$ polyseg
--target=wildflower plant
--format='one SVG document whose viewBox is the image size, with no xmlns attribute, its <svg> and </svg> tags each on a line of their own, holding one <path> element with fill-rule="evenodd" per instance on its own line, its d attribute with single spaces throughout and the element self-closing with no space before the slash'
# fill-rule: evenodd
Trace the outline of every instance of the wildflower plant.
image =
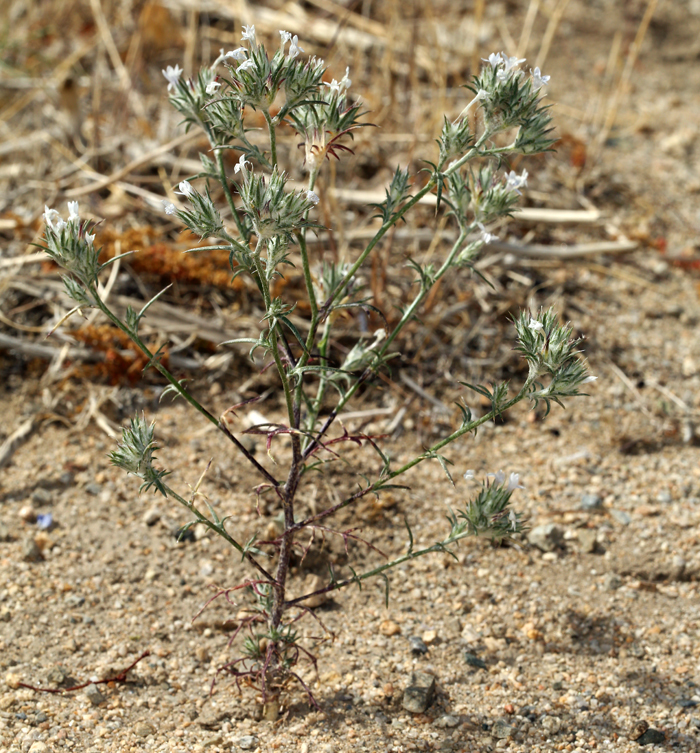
<svg viewBox="0 0 700 753">
<path fill-rule="evenodd" d="M 248 594 L 250 616 L 241 621 L 242 656 L 225 667 L 238 679 L 259 689 L 269 719 L 276 717 L 283 688 L 296 679 L 315 701 L 295 667 L 301 658 L 316 660 L 299 638 L 296 622 L 310 611 L 305 600 L 380 576 L 399 563 L 434 552 L 454 553 L 454 547 L 466 536 L 483 536 L 499 543 L 524 531 L 523 517 L 511 507 L 511 496 L 520 486 L 518 474 L 492 473 L 462 510 L 450 513 L 444 538 L 417 550 L 407 522 L 409 543 L 405 554 L 364 572 L 350 571 L 343 577 L 331 569 L 325 584 L 312 593 L 289 597 L 290 560 L 302 533 L 358 538 L 349 531 L 333 530 L 328 518 L 368 496 L 396 486 L 405 473 L 426 460 L 438 460 L 452 481 L 442 449 L 524 400 L 547 405 L 580 394 L 580 387 L 591 381 L 569 326 L 562 326 L 553 310 L 521 315 L 515 320 L 515 349 L 528 361 L 528 376 L 516 391 L 506 382 L 489 386 L 461 383 L 489 401 L 491 410 L 476 419 L 464 400 L 459 405 L 460 427 L 397 468 L 375 438 L 337 431 L 337 418 L 362 388 L 371 387 L 396 353 L 397 338 L 418 313 L 432 287 L 451 270 L 470 269 L 481 249 L 496 238 L 486 227 L 513 211 L 528 174 L 502 171 L 501 166 L 507 155 L 536 153 L 552 149 L 551 118 L 541 96 L 548 79 L 537 69 L 526 74 L 519 59 L 492 53 L 470 87 L 473 97 L 455 120 L 445 118 L 434 162 L 427 162 L 427 179 L 420 186 L 405 168 L 397 167 L 383 201 L 373 207 L 382 225 L 356 258 L 314 265 L 307 246 L 307 234 L 318 229 L 316 180 L 326 160 L 350 151 L 354 132 L 364 125 L 361 103 L 350 95 L 349 70 L 341 80 L 324 81 L 324 61 L 305 57 L 297 36 L 281 30 L 279 46 L 271 54 L 258 39 L 253 26 L 245 26 L 240 48 L 221 53 L 214 63 L 186 81 L 179 66 L 164 70 L 169 98 L 188 128 L 201 128 L 211 147 L 201 158 L 202 172 L 178 186 L 179 205 L 164 200 L 164 212 L 212 243 L 204 248 L 228 250 L 232 275 L 248 275 L 254 282 L 265 312 L 257 338 L 240 338 L 224 345 L 245 344 L 275 371 L 285 415 L 283 423 L 256 426 L 248 431 L 266 435 L 268 450 L 280 435 L 289 438 L 289 461 L 268 470 L 237 437 L 235 410 L 216 416 L 206 409 L 139 336 L 139 326 L 153 300 L 119 318 L 101 297 L 100 274 L 114 259 L 101 264 L 89 223 L 80 221 L 77 203 L 70 203 L 67 221 L 48 207 L 45 213 L 45 251 L 66 271 L 65 286 L 77 309 L 97 308 L 133 340 L 170 384 L 166 391 L 183 398 L 221 431 L 261 478 L 256 491 L 273 499 L 283 525 L 278 537 L 268 541 L 239 538 L 233 521 L 218 516 L 199 491 L 204 473 L 188 497 L 171 488 L 169 471 L 156 467 L 155 427 L 143 415 L 133 418 L 110 460 L 142 481 L 141 491 L 151 490 L 182 504 L 192 514 L 188 527 L 199 522 L 226 540 L 250 564 L 251 577 L 223 594 Z M 385 235 L 430 192 L 437 197 L 438 211 L 444 206 L 458 228 L 458 237 L 439 264 L 410 263 L 418 275 L 415 295 L 392 328 L 377 330 L 372 341 L 358 340 L 342 360 L 334 346 L 333 325 L 340 312 L 371 308 L 357 285 L 358 274 Z M 310 470 L 320 468 L 341 441 L 368 445 L 379 455 L 380 470 L 355 491 L 315 513 L 301 514 L 297 496 Z M 274 281 L 292 266 L 302 271 L 308 316 L 303 332 L 290 319 L 293 306 L 274 294 Z M 297 132 L 299 151 L 284 155 L 287 161 L 300 160 L 309 176 L 305 188 L 292 189 L 278 157 L 277 132 L 284 126 Z M 267 126 L 267 145 L 248 139 L 247 111 L 260 111 Z M 231 176 L 225 168 L 224 152 L 233 149 L 239 155 Z M 215 204 L 213 186 L 224 199 L 224 207 Z"/>
</svg>

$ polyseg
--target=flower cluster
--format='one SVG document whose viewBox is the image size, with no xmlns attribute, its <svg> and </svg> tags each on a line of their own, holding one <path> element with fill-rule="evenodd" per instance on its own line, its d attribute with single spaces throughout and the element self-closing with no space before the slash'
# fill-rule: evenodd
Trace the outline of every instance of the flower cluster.
<svg viewBox="0 0 700 753">
<path fill-rule="evenodd" d="M 178 194 L 186 198 L 190 204 L 190 208 L 179 210 L 170 202 L 163 200 L 165 214 L 176 216 L 194 233 L 202 237 L 221 234 L 223 230 L 223 222 L 219 212 L 213 203 L 208 191 L 203 195 L 194 189 L 188 180 L 180 182 Z"/>
<path fill-rule="evenodd" d="M 529 386 L 529 398 L 537 405 L 540 399 L 544 401 L 549 412 L 551 399 L 561 405 L 560 398 L 579 395 L 581 386 L 595 381 L 596 377 L 589 375 L 585 363 L 580 357 L 579 347 L 582 338 L 574 338 L 572 327 L 568 325 L 560 325 L 555 312 L 550 308 L 535 318 L 524 312 L 515 320 L 518 341 L 515 349 L 523 355 L 528 362 L 529 372 L 527 382 Z M 543 376 L 549 381 L 546 385 L 540 380 Z"/>
<path fill-rule="evenodd" d="M 43 216 L 45 227 L 44 237 L 46 245 L 41 246 L 54 262 L 71 274 L 62 278 L 67 294 L 83 308 L 93 305 L 91 292 L 96 287 L 99 273 L 103 267 L 98 260 L 100 250 L 94 247 L 95 234 L 89 232 L 92 224 L 88 221 L 80 221 L 78 201 L 68 202 L 68 219 L 64 220 L 57 211 L 46 206 Z"/>
<path fill-rule="evenodd" d="M 542 105 L 538 93 L 550 80 L 549 76 L 542 75 L 538 67 L 528 77 L 519 67 L 526 60 L 508 56 L 503 53 L 491 53 L 480 76 L 475 78 L 473 84 L 467 86 L 475 95 L 459 116 L 458 121 L 462 120 L 473 111 L 477 104 L 481 107 L 486 129 L 491 135 L 517 127 L 518 133 L 510 148 L 514 151 L 529 154 L 539 153 L 550 149 L 555 140 L 549 137 L 551 120 L 547 106 Z"/>
<path fill-rule="evenodd" d="M 451 537 L 460 536 L 464 531 L 470 535 L 486 537 L 496 542 L 511 538 L 525 530 L 522 515 L 509 507 L 511 496 L 515 490 L 524 488 L 519 482 L 519 474 L 511 473 L 506 484 L 506 477 L 503 471 L 488 474 L 478 495 L 468 503 L 465 510 L 448 516 L 452 526 Z M 463 477 L 468 480 L 474 480 L 474 470 L 468 470 Z"/>
</svg>

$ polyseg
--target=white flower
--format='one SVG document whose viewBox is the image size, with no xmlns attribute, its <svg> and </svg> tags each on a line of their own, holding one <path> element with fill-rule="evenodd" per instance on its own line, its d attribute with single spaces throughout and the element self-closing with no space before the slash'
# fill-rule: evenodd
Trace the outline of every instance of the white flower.
<svg viewBox="0 0 700 753">
<path fill-rule="evenodd" d="M 519 195 L 521 195 L 520 188 L 527 185 L 527 179 L 528 175 L 527 170 L 524 170 L 520 176 L 512 170 L 506 175 L 506 188 L 515 192 Z"/>
<path fill-rule="evenodd" d="M 238 72 L 246 70 L 248 70 L 254 67 L 254 63 L 252 59 L 249 59 L 239 65 L 237 69 Z"/>
<path fill-rule="evenodd" d="M 97 234 L 93 234 L 85 233 L 85 238 L 90 245 L 92 246 L 94 242 L 96 235 Z"/>
<path fill-rule="evenodd" d="M 249 41 L 253 44 L 255 44 L 255 25 L 244 25 L 242 37 L 242 41 Z"/>
<path fill-rule="evenodd" d="M 509 512 L 508 518 L 511 525 L 511 529 L 516 532 L 518 525 L 517 515 L 512 508 Z"/>
<path fill-rule="evenodd" d="M 79 213 L 79 203 L 76 201 L 69 202 L 68 203 L 69 217 L 67 222 L 78 222 L 78 224 L 80 220 Z"/>
<path fill-rule="evenodd" d="M 226 56 L 227 58 L 230 57 L 234 59 L 238 62 L 244 61 L 247 57 L 247 50 L 243 47 L 239 47 L 234 50 L 227 53 Z"/>
<path fill-rule="evenodd" d="M 499 64 L 503 61 L 501 53 L 491 53 L 487 59 L 481 59 L 485 62 L 489 63 L 493 69 L 497 68 Z"/>
<path fill-rule="evenodd" d="M 510 71 L 513 68 L 526 61 L 526 58 L 521 59 L 517 59 L 517 57 L 507 57 L 503 52 L 502 59 L 504 64 L 504 68 L 506 72 Z"/>
<path fill-rule="evenodd" d="M 351 85 L 351 81 L 349 77 L 349 67 L 346 67 L 346 72 L 344 76 L 339 83 L 335 78 L 330 82 L 332 83 L 322 82 L 322 84 L 329 87 L 331 93 L 335 93 L 342 94 L 343 91 L 348 89 Z"/>
<path fill-rule="evenodd" d="M 244 153 L 239 159 L 239 160 L 234 167 L 234 173 L 236 174 L 242 171 L 242 172 L 246 172 L 246 164 L 252 167 L 252 163 L 246 160 Z"/>
<path fill-rule="evenodd" d="M 495 473 L 491 473 L 487 474 L 487 478 L 489 477 L 493 477 L 495 485 L 502 485 L 505 480 L 505 474 L 502 469 Z"/>
<path fill-rule="evenodd" d="M 498 68 L 496 75 L 499 81 L 505 81 L 509 78 L 511 70 L 518 66 L 520 63 L 525 62 L 526 59 L 519 59 L 516 57 L 507 57 L 504 52 L 502 58 L 503 68 Z"/>
<path fill-rule="evenodd" d="M 534 72 L 532 69 L 531 72 L 533 82 L 533 86 L 536 90 L 542 87 L 547 85 L 551 77 L 547 75 L 542 75 L 540 71 L 539 67 L 535 67 Z"/>
<path fill-rule="evenodd" d="M 221 87 L 221 83 L 216 81 L 212 81 L 207 85 L 206 89 L 206 93 L 211 96 L 216 93 L 217 89 Z"/>
<path fill-rule="evenodd" d="M 170 91 L 174 88 L 176 88 L 183 70 L 177 64 L 175 67 L 169 66 L 164 70 L 162 70 L 163 76 L 167 79 L 168 83 L 168 91 Z"/>
<path fill-rule="evenodd" d="M 279 30 L 279 32 L 281 39 L 281 45 L 284 49 L 284 47 L 288 42 L 292 40 L 292 36 L 290 32 L 283 30 Z"/>
<path fill-rule="evenodd" d="M 466 471 L 463 475 L 464 479 L 470 481 L 475 479 L 475 473 L 473 469 L 471 469 Z"/>
<path fill-rule="evenodd" d="M 165 200 L 162 200 L 164 211 L 166 215 L 175 215 L 177 210 L 174 204 Z"/>
<path fill-rule="evenodd" d="M 591 383 L 595 381 L 596 381 L 598 377 L 596 376 L 588 376 L 580 383 L 583 384 Z"/>
<path fill-rule="evenodd" d="M 519 484 L 519 474 L 515 473 L 511 473 L 509 479 L 507 490 L 508 492 L 512 492 L 516 489 L 524 489 L 525 487 Z"/>
<path fill-rule="evenodd" d="M 481 222 L 477 222 L 477 226 L 480 231 L 482 240 L 485 244 L 489 244 L 499 239 L 497 235 L 492 234 L 487 231 L 484 226 Z"/>
<path fill-rule="evenodd" d="M 294 35 L 291 39 L 290 49 L 288 55 L 290 59 L 296 58 L 299 54 L 305 50 L 298 45 L 298 35 Z"/>
<path fill-rule="evenodd" d="M 539 321 L 533 318 L 531 318 L 527 326 L 534 332 L 540 331 L 544 328 L 543 324 Z"/>
<path fill-rule="evenodd" d="M 60 233 L 66 226 L 66 222 L 61 217 L 57 210 L 51 209 L 47 206 L 45 206 L 45 210 L 43 217 L 46 226 L 55 232 Z"/>
<path fill-rule="evenodd" d="M 306 192 L 306 197 L 309 202 L 313 204 L 318 204 L 319 200 L 319 196 L 312 191 L 310 190 Z"/>
<path fill-rule="evenodd" d="M 186 197 L 190 197 L 194 195 L 195 191 L 189 182 L 186 180 L 179 183 L 179 191 L 174 192 Z"/>
</svg>

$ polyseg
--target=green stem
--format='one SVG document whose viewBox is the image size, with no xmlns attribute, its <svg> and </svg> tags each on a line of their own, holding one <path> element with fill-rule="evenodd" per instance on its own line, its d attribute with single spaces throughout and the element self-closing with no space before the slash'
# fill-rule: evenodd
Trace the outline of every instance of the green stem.
<svg viewBox="0 0 700 753">
<path fill-rule="evenodd" d="M 94 285 L 89 285 L 88 289 L 97 307 L 103 312 L 112 323 L 128 336 L 147 357 L 150 364 L 169 382 L 179 395 L 228 437 L 253 465 L 256 469 L 274 488 L 279 489 L 280 484 L 252 455 L 226 427 L 223 423 L 212 414 L 189 393 L 176 378 L 155 356 L 141 339 L 137 332 L 131 330 L 103 303 Z"/>
<path fill-rule="evenodd" d="M 197 519 L 197 521 L 203 524 L 215 533 L 223 538 L 229 543 L 240 553 L 266 578 L 271 582 L 275 582 L 273 576 L 259 564 L 253 556 L 226 531 L 222 523 L 216 523 L 212 521 L 197 508 L 192 501 L 189 501 L 180 495 L 167 485 L 163 484 L 163 488 L 166 493 L 188 509 Z"/>
<path fill-rule="evenodd" d="M 276 139 L 276 135 L 275 128 L 268 110 L 264 109 L 262 111 L 267 124 L 270 142 L 270 146 L 271 156 L 270 160 L 273 168 L 277 166 L 278 162 L 277 158 Z"/>
<path fill-rule="evenodd" d="M 509 401 L 479 418 L 465 424 L 446 438 L 438 442 L 429 448 L 423 453 L 396 470 L 391 472 L 332 507 L 295 524 L 294 530 L 298 530 L 313 524 L 345 507 L 368 494 L 379 491 L 391 481 L 424 461 L 433 458 L 438 451 L 447 445 L 479 427 L 512 407 L 526 397 L 526 392 L 531 382 L 528 378 L 519 393 Z"/>
<path fill-rule="evenodd" d="M 479 149 L 491 136 L 491 131 L 485 131 L 474 146 L 464 155 L 459 159 L 453 162 L 444 172 L 439 172 L 442 165 L 438 165 L 438 170 L 432 174 L 425 186 L 421 189 L 395 212 L 390 219 L 385 222 L 370 241 L 368 245 L 348 271 L 336 289 L 324 304 L 322 310 L 324 314 L 328 312 L 333 304 L 343 293 L 358 270 L 383 236 L 414 206 L 437 185 L 438 175 L 441 179 L 448 177 L 472 159 L 480 154 Z"/>
<path fill-rule="evenodd" d="M 217 164 L 219 171 L 219 179 L 225 194 L 226 199 L 240 235 L 247 244 L 250 238 L 250 234 L 246 232 L 246 230 L 238 214 L 228 180 L 226 175 L 222 151 L 219 149 L 215 149 L 212 143 L 213 152 L 215 152 Z"/>
</svg>

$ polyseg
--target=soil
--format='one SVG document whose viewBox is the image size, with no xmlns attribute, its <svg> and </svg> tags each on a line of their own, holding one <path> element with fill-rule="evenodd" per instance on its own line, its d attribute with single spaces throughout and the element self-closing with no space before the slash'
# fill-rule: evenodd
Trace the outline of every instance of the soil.
<svg viewBox="0 0 700 753">
<path fill-rule="evenodd" d="M 388 573 L 389 604 L 382 579 L 334 593 L 298 623 L 305 645 L 318 658 L 318 672 L 302 664 L 299 670 L 320 708 L 313 709 L 301 687 L 292 688 L 278 721 L 260 720 L 255 691 L 238 687 L 223 668 L 236 658 L 240 641 L 229 644 L 249 602 L 244 592 L 225 592 L 250 574 L 224 543 L 196 527 L 182 542 L 175 539 L 188 514 L 151 494 L 108 462 L 114 444 L 104 431 L 142 410 L 157 422 L 160 464 L 175 471 L 170 482 L 186 496 L 213 459 L 200 489 L 241 539 L 275 534 L 277 510 L 252 492 L 260 481 L 211 425 L 179 403 L 157 403 L 162 384 L 111 385 L 75 372 L 64 382 L 25 353 L 2 350 L 1 436 L 8 436 L 33 415 L 37 427 L 0 472 L 0 750 L 12 751 L 328 751 L 634 751 L 646 742 L 681 751 L 698 751 L 700 734 L 700 454 L 700 301 L 698 116 L 700 7 L 694 0 L 658 3 L 612 127 L 595 153 L 610 99 L 647 5 L 573 0 L 566 7 L 542 72 L 552 74 L 549 93 L 562 137 L 557 153 L 535 162 L 525 200 L 531 206 L 599 209 L 603 218 L 591 227 L 512 223 L 498 232 L 509 239 L 551 245 L 629 238 L 640 242 L 636 252 L 563 261 L 498 256 L 488 271 L 496 287 L 469 310 L 482 329 L 464 360 L 444 338 L 438 368 L 414 351 L 401 381 L 398 368 L 378 394 L 361 398 L 344 422 L 348 430 L 381 436 L 403 406 L 407 409 L 380 447 L 400 463 L 460 423 L 453 401 L 468 394 L 458 381 L 487 380 L 489 364 L 516 383 L 524 372 L 504 335 L 511 306 L 555 306 L 579 334 L 595 381 L 588 397 L 572 400 L 549 415 L 518 409 L 448 448 L 455 487 L 436 462 L 420 465 L 404 479 L 410 487 L 383 494 L 332 521 L 368 541 L 316 541 L 292 572 L 291 591 L 300 594 L 335 571 L 363 570 L 407 550 L 407 520 L 418 548 L 446 535 L 446 513 L 462 508 L 479 487 L 461 476 L 472 468 L 478 481 L 500 469 L 521 474 L 514 505 L 527 516 L 532 533 L 507 548 L 467 539 L 455 553 L 426 556 Z M 301 493 L 302 510 L 317 510 L 379 469 L 377 455 L 367 447 L 343 449 L 343 460 L 307 483 Z M 196 382 L 196 392 L 216 416 L 249 394 L 239 383 L 254 372 L 237 365 Z M 469 8 L 413 3 L 407 19 L 392 15 L 392 4 L 363 4 L 355 12 L 376 13 L 389 30 L 422 18 L 437 28 L 449 17 L 469 18 Z M 488 52 L 519 38 L 528 3 L 487 3 Z M 422 714 L 404 709 L 405 689 L 423 676 L 435 677 L 435 697 Z M 533 61 L 557 3 L 544 3 L 527 54 Z M 248 445 L 267 469 L 284 460 L 287 446 L 280 439 L 267 455 L 262 441 Z M 356 160 L 371 165 L 390 144 L 366 138 Z M 271 396 L 253 407 L 270 420 L 282 420 L 280 407 Z M 8 256 L 24 251 L 22 227 L 6 234 Z M 19 322 L 19 309 L 5 297 L 2 316 Z M 42 531 L 35 517 L 51 514 L 52 524 Z M 369 91 L 379 105 L 378 78 Z M 555 525 L 542 540 L 540 525 Z"/>
</svg>

